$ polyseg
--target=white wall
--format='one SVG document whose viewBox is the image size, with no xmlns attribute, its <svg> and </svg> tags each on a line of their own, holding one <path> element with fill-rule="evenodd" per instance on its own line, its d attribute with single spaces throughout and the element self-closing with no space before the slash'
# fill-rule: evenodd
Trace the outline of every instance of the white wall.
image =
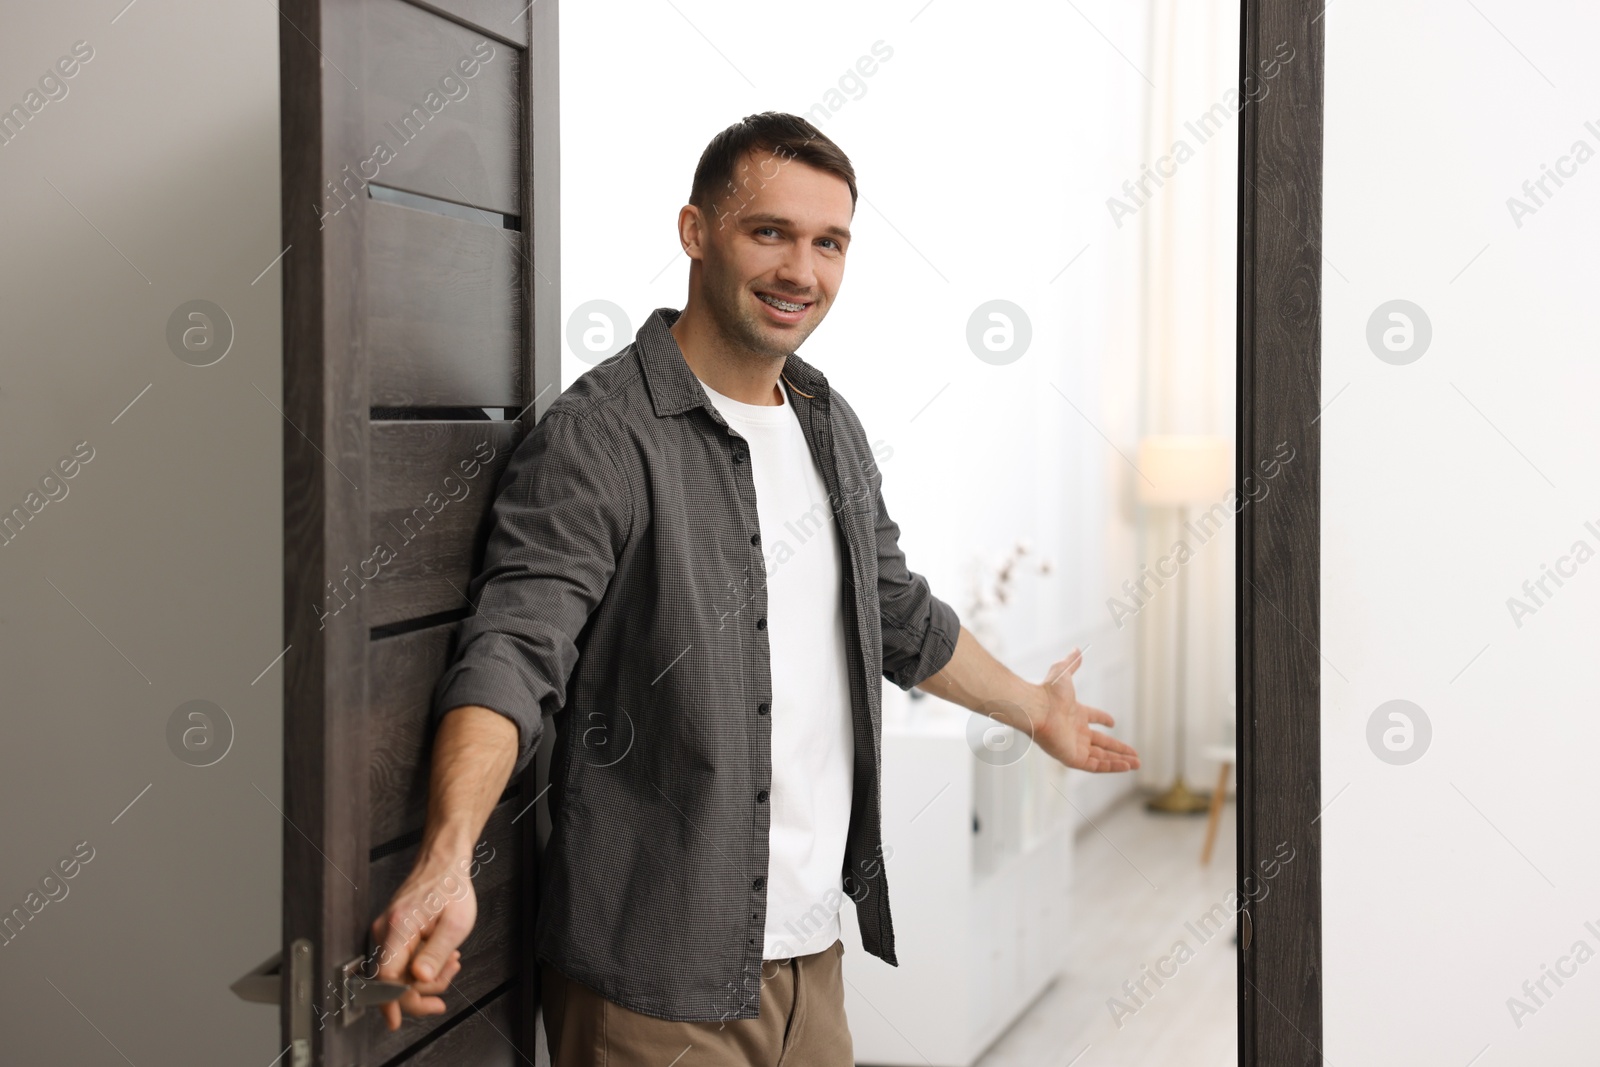
<svg viewBox="0 0 1600 1067">
<path fill-rule="evenodd" d="M 276 13 L 273 6 L 113 0 L 79 5 L 7 5 L 0 41 L 0 108 L 10 110 L 82 40 L 83 63 L 0 150 L 0 510 L 25 503 L 47 473 L 81 441 L 94 453 L 0 552 L 0 916 L 61 891 L 0 948 L 0 1059 L 29 1065 L 267 1063 L 279 1052 L 275 1011 L 236 1000 L 227 985 L 280 943 L 280 845 L 281 715 L 281 614 L 281 418 L 270 402 L 280 395 L 280 277 L 275 268 L 256 280 L 280 252 Z M 167 343 L 168 316 L 194 298 L 219 304 L 234 324 L 232 350 L 211 367 L 182 362 Z M 179 705 L 198 698 L 219 704 L 232 722 L 232 745 L 212 767 L 189 766 L 168 747 L 168 722 Z M 93 858 L 60 884 L 40 885 L 80 841 Z"/>
<path fill-rule="evenodd" d="M 1068 8 L 1016 2 L 988 5 L 979 19 L 959 4 L 813 4 L 802 18 L 752 19 L 748 5 L 721 1 L 567 6 L 562 11 L 563 303 L 567 318 L 588 301 L 607 300 L 623 308 L 633 331 L 655 306 L 683 306 L 689 266 L 676 237 L 676 219 L 705 143 L 743 115 L 770 109 L 806 114 L 854 160 L 861 195 L 845 282 L 834 308 L 801 352 L 851 401 L 870 434 L 894 450 L 882 464 L 886 504 L 901 527 L 906 558 L 967 621 L 972 566 L 979 556 L 997 563 L 1021 537 L 1055 562 L 1054 574 L 1024 579 L 998 621 L 1005 659 L 1033 679 L 1074 644 L 1089 645 L 1079 692 L 1119 717 L 1118 734 L 1132 736 L 1134 628 L 1115 629 L 1104 604 L 1107 589 L 1135 571 L 1133 517 L 1111 503 L 1130 470 L 1102 435 L 1130 454 L 1138 436 L 1138 226 L 1114 227 L 1104 203 L 1140 161 L 1144 79 L 1094 27 L 1143 64 L 1145 11 L 1100 0 Z M 980 304 L 998 297 L 1022 306 L 1032 325 L 1032 345 L 1018 361 L 1000 367 L 978 360 L 966 343 L 967 319 Z M 562 379 L 568 384 L 591 364 L 569 351 Z M 882 59 L 869 77 L 853 68 L 876 47 Z"/>
<path fill-rule="evenodd" d="M 1600 10 L 1578 3 L 1444 5 L 1347 0 L 1328 8 L 1324 227 L 1322 589 L 1324 929 L 1326 1055 L 1328 1063 L 1512 1065 L 1592 1062 L 1600 1028 L 1600 865 L 1591 824 L 1600 668 L 1600 563 L 1581 565 L 1519 625 L 1507 603 L 1581 542 L 1600 550 L 1600 481 L 1593 468 L 1600 441 L 1600 371 L 1593 359 L 1592 297 L 1600 284 L 1593 244 L 1600 227 L 1600 118 L 1591 45 L 1600 33 Z M 1366 340 L 1369 316 L 1396 298 L 1421 306 L 1433 329 L 1428 349 L 1406 366 L 1380 361 Z M 1382 703 L 1414 701 L 1431 724 L 1431 742 L 1414 763 L 1390 765 L 1368 748 L 1367 722 Z M 1587 161 L 1518 225 L 1506 202 L 1582 141 Z M 1533 999 L 1521 987 L 1558 963 L 1571 975 Z M 1582 941 L 1586 963 L 1560 962 Z M 1509 997 L 1536 1010 L 1514 1018 Z"/>
</svg>

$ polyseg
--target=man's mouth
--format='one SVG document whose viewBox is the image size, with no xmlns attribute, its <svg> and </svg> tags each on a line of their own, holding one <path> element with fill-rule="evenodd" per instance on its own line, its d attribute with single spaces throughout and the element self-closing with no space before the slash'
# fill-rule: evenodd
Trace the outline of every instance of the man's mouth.
<svg viewBox="0 0 1600 1067">
<path fill-rule="evenodd" d="M 756 295 L 764 302 L 777 309 L 789 313 L 796 313 L 804 310 L 809 307 L 811 302 L 790 300 L 759 291 Z"/>
</svg>

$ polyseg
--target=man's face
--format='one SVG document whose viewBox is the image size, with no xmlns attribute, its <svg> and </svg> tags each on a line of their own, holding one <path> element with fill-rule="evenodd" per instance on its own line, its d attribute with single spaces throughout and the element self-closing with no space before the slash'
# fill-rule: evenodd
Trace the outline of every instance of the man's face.
<svg viewBox="0 0 1600 1067">
<path fill-rule="evenodd" d="M 842 281 L 853 209 L 848 184 L 841 178 L 782 155 L 755 152 L 735 171 L 735 190 L 725 190 L 712 213 L 701 217 L 702 293 L 711 316 L 730 343 L 766 356 L 783 359 L 796 350 L 824 318 Z"/>
</svg>

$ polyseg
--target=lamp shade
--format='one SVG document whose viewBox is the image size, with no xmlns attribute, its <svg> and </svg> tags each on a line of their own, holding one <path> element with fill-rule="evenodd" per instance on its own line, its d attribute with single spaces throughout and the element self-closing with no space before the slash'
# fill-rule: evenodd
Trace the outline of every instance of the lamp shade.
<svg viewBox="0 0 1600 1067">
<path fill-rule="evenodd" d="M 1140 439 L 1138 469 L 1140 477 L 1136 477 L 1140 501 L 1150 505 L 1179 505 L 1219 500 L 1234 481 L 1230 458 L 1230 440 L 1224 437 L 1191 435 L 1156 435 Z"/>
</svg>

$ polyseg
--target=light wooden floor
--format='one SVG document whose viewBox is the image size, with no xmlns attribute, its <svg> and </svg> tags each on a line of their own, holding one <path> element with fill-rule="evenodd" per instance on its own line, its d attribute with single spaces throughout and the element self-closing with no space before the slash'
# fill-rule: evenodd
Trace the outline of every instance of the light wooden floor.
<svg viewBox="0 0 1600 1067">
<path fill-rule="evenodd" d="M 977 1062 L 982 1067 L 1226 1067 L 1237 1064 L 1235 946 L 1230 891 L 1235 888 L 1234 801 L 1224 804 L 1210 866 L 1199 866 L 1205 816 L 1156 816 L 1145 811 L 1142 794 L 1134 794 L 1080 830 L 1076 846 L 1070 942 L 1062 947 L 1064 973 Z M 1173 952 L 1180 939 L 1194 952 L 1173 977 L 1143 983 L 1150 994 L 1138 993 L 1142 1006 L 1123 991 L 1123 983 L 1141 978 L 1144 967 Z M 1200 925 L 1199 918 L 1220 903 L 1226 916 L 1221 932 Z M 1106 1003 L 1116 996 L 1136 1012 L 1116 1023 Z"/>
</svg>

